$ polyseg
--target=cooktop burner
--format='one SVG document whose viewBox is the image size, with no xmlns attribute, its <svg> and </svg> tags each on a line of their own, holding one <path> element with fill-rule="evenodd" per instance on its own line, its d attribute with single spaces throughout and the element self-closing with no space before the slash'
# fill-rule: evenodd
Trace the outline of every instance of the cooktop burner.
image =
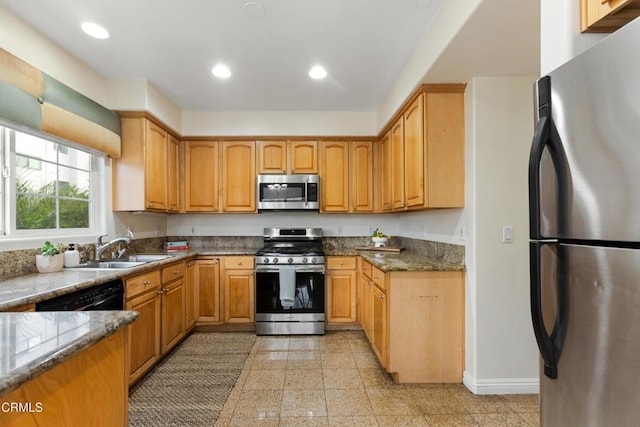
<svg viewBox="0 0 640 427">
<path fill-rule="evenodd" d="M 256 252 L 256 264 L 324 264 L 324 253 L 322 247 L 322 230 L 317 228 L 303 229 L 291 229 L 265 228 L 263 237 L 264 243 L 264 247 Z"/>
</svg>

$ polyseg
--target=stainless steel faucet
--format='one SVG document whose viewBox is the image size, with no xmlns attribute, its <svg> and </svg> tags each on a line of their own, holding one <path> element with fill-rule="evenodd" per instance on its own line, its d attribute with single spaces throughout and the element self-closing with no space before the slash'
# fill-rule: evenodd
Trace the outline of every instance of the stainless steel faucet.
<svg viewBox="0 0 640 427">
<path fill-rule="evenodd" d="M 112 240 L 104 244 L 102 242 L 102 238 L 108 235 L 101 235 L 96 238 L 95 245 L 95 260 L 100 261 L 102 254 L 110 247 L 117 243 L 123 243 L 130 244 L 134 236 L 132 231 L 128 228 L 122 236 Z"/>
</svg>

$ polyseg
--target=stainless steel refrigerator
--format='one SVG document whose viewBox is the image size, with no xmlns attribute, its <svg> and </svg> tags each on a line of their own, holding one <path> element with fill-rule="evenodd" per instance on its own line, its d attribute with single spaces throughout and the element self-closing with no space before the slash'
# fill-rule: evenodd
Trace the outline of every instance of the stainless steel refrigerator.
<svg viewBox="0 0 640 427">
<path fill-rule="evenodd" d="M 529 162 L 531 308 L 534 330 L 541 356 L 540 382 L 541 422 L 542 427 L 640 426 L 640 19 L 636 19 L 591 48 L 542 78 L 536 83 L 537 120 Z"/>
</svg>

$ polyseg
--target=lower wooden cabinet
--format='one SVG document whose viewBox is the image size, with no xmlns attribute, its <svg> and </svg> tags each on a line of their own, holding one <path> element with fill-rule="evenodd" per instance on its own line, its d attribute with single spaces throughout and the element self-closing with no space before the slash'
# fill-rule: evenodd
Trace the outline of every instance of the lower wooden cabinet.
<svg viewBox="0 0 640 427">
<path fill-rule="evenodd" d="M 255 281 L 254 260 L 254 256 L 231 256 L 222 258 L 223 266 L 223 271 L 221 275 L 223 279 L 224 297 L 224 319 L 225 323 L 253 323 L 255 318 Z"/>
<path fill-rule="evenodd" d="M 185 323 L 185 290 L 184 285 L 185 263 L 179 262 L 159 269 L 134 276 L 125 279 L 125 309 L 139 312 L 139 318 L 129 326 L 128 340 L 126 352 L 129 362 L 129 384 L 134 383 L 156 363 L 160 358 L 174 347 L 184 336 L 186 332 Z"/>
<path fill-rule="evenodd" d="M 220 279 L 220 263 L 218 259 L 214 258 L 199 258 L 193 262 L 194 266 L 193 278 L 196 283 L 195 288 L 196 301 L 195 301 L 196 321 L 198 325 L 209 324 L 218 324 L 222 323 L 221 308 Z"/>
<path fill-rule="evenodd" d="M 352 323 L 356 322 L 356 257 L 327 257 L 326 264 L 327 269 L 325 282 L 326 294 L 326 314 L 328 323 Z"/>
<path fill-rule="evenodd" d="M 464 350 L 464 271 L 395 272 L 385 273 L 363 259 L 361 263 L 362 312 L 360 316 L 362 326 L 380 362 L 398 383 L 460 383 L 462 379 Z"/>
</svg>

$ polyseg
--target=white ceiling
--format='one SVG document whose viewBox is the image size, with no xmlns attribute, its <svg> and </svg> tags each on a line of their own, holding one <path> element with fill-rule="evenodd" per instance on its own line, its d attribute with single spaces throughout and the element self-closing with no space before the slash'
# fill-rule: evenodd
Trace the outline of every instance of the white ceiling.
<svg viewBox="0 0 640 427">
<path fill-rule="evenodd" d="M 182 110 L 229 111 L 377 111 L 445 0 L 92 0 L 0 0 L 14 13 L 104 76 L 110 78 L 147 79 Z M 536 75 L 539 67 L 539 0 L 482 0 L 481 4 L 424 78 L 425 82 L 461 82 L 477 75 Z M 106 27 L 112 36 L 107 40 L 91 39 L 79 29 L 83 21 L 93 21 Z M 211 68 L 218 62 L 229 64 L 233 74 L 228 80 L 220 80 L 211 75 Z M 324 64 L 329 74 L 326 80 L 316 81 L 307 77 L 308 70 L 316 63 Z M 264 16 L 256 16 L 261 7 Z"/>
</svg>

